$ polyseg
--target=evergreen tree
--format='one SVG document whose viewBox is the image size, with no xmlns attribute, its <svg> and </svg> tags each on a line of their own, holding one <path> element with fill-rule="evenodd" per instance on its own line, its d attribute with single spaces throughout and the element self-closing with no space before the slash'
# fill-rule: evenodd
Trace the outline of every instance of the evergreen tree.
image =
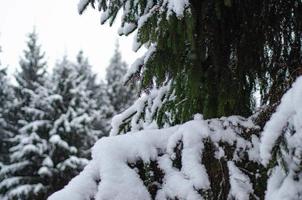
<svg viewBox="0 0 302 200">
<path fill-rule="evenodd" d="M 95 123 L 99 114 L 98 109 L 95 90 L 98 86 L 95 82 L 95 76 L 92 72 L 87 60 L 83 57 L 83 53 L 80 52 L 77 57 L 77 63 L 72 63 L 65 58 L 54 69 L 52 81 L 54 90 L 53 92 L 59 97 L 53 106 L 54 108 L 52 127 L 49 133 L 50 150 L 49 153 L 50 159 L 52 160 L 53 166 L 51 166 L 52 176 L 49 181 L 49 184 L 51 188 L 50 193 L 62 188 L 68 181 L 82 170 L 86 164 L 90 154 L 90 149 L 100 134 L 100 130 L 95 130 Z"/>
<path fill-rule="evenodd" d="M 261 93 L 261 105 L 267 104 L 267 108 L 248 119 L 263 127 L 284 93 L 295 79 L 301 74 L 302 54 L 301 42 L 302 32 L 302 3 L 298 1 L 268 1 L 212 0 L 208 1 L 192 0 L 167 1 L 155 0 L 138 1 L 130 0 L 102 0 L 97 2 L 93 0 L 82 0 L 78 7 L 81 14 L 90 3 L 94 8 L 96 3 L 102 14 L 102 23 L 113 23 L 119 11 L 123 11 L 121 27 L 118 32 L 122 35 L 127 35 L 137 30 L 135 38 L 135 49 L 137 50 L 144 44 L 148 49 L 146 54 L 132 65 L 127 76 L 128 80 L 140 78 L 141 88 L 146 91 L 146 96 L 139 99 L 135 105 L 113 119 L 112 135 L 134 130 L 146 129 L 143 122 L 154 120 L 160 128 L 161 127 L 182 123 L 192 118 L 194 113 L 203 113 L 206 118 L 234 115 L 249 116 L 255 111 L 255 100 L 253 94 L 257 90 Z M 210 184 L 204 188 L 193 187 L 194 199 L 201 197 L 205 199 L 301 199 L 301 157 L 300 144 L 293 141 L 300 137 L 300 109 L 289 106 L 296 101 L 289 101 L 284 106 L 280 106 L 268 127 L 264 137 L 264 151 L 265 165 L 261 165 L 261 158 L 256 157 L 248 151 L 251 146 L 258 153 L 259 139 L 262 132 L 257 126 L 247 129 L 231 120 L 224 118 L 207 120 L 207 126 L 211 132 L 206 140 L 200 142 L 201 146 L 199 151 L 204 151 L 196 159 L 205 169 Z M 161 189 L 150 187 L 150 179 L 156 183 L 169 184 L 165 176 L 173 171 L 183 173 L 187 166 L 184 160 L 187 132 L 185 136 L 172 137 L 172 142 L 178 141 L 171 151 L 171 143 L 167 145 L 166 157 L 159 151 L 155 167 L 146 161 L 144 156 L 133 165 L 153 198 L 174 199 L 189 197 L 180 193 L 161 195 Z M 234 128 L 237 138 L 235 143 L 229 143 L 227 140 L 232 138 L 231 134 L 219 139 L 212 136 Z M 217 156 L 217 149 L 223 149 L 223 157 Z M 295 188 L 292 195 L 287 190 L 290 185 Z M 158 170 L 162 162 L 167 157 L 167 163 Z M 215 126 L 222 121 L 222 127 L 217 130 Z M 249 145 L 239 147 L 240 151 L 235 150 L 244 143 Z M 165 172 L 167 166 L 173 167 Z M 159 88 L 158 92 L 153 92 L 155 88 Z M 168 86 L 169 90 L 161 90 Z M 272 135 L 276 131 L 278 137 Z"/>
<path fill-rule="evenodd" d="M 12 87 L 9 84 L 8 79 L 6 73 L 6 69 L 1 69 L 1 65 L 0 68 L 0 103 L 1 101 L 0 110 L 0 132 L 1 136 L 0 141 L 0 163 L 2 162 L 6 162 L 7 160 L 8 152 L 8 148 L 7 143 L 8 145 L 8 139 L 13 135 L 10 131 L 9 124 L 7 117 L 9 114 L 10 107 L 12 103 L 13 99 Z"/>
<path fill-rule="evenodd" d="M 114 109 L 110 102 L 109 96 L 106 90 L 107 90 L 106 84 L 101 80 L 100 83 L 96 83 L 96 80 L 97 76 L 91 70 L 91 66 L 88 61 L 88 59 L 84 57 L 83 50 L 79 51 L 76 57 L 76 64 L 78 67 L 79 72 L 77 73 L 81 74 L 86 81 L 87 79 L 87 87 L 90 92 L 91 90 L 90 98 L 91 98 L 95 101 L 97 106 L 93 109 L 97 108 L 98 115 L 97 113 L 93 116 L 97 118 L 93 123 L 93 125 L 94 129 L 100 131 L 100 133 L 99 137 L 106 135 L 108 135 L 110 127 L 109 122 L 114 112 Z"/>
<path fill-rule="evenodd" d="M 43 84 L 45 71 L 46 63 L 44 60 L 45 53 L 41 51 L 41 47 L 38 43 L 38 36 L 34 29 L 34 31 L 28 35 L 27 49 L 25 50 L 24 51 L 24 57 L 21 58 L 20 63 L 21 71 L 17 74 L 16 79 L 20 87 L 34 90 L 38 83 L 39 85 Z"/>
<path fill-rule="evenodd" d="M 266 192 L 266 199 L 272 200 L 277 199 L 287 199 L 292 200 L 297 199 L 301 199 L 302 185 L 302 125 L 302 80 L 302 76 L 300 76 L 282 98 L 280 103 L 268 122 L 267 122 L 261 135 L 260 154 L 262 160 L 262 164 L 269 169 Z"/>
<path fill-rule="evenodd" d="M 8 76 L 7 78 L 6 68 L 3 68 L 3 66 L 1 66 L 1 59 L 0 62 L 0 103 L 1 101 L 0 108 L 0 136 L 1 134 L 0 143 L 0 168 L 3 162 L 7 162 L 8 158 L 8 145 L 8 140 L 12 135 L 11 131 L 10 130 L 9 122 L 7 118 L 7 115 L 9 115 L 9 111 L 12 103 L 13 103 L 13 96 L 12 87 L 9 83 Z M 0 48 L 0 54 L 1 52 L 1 46 Z"/>
<path fill-rule="evenodd" d="M 9 163 L 4 166 L 0 172 L 1 185 L 0 190 L 2 195 L 9 199 L 45 199 L 46 189 L 45 185 L 47 182 L 42 175 L 41 168 L 47 159 L 47 135 L 49 128 L 49 113 L 52 109 L 49 105 L 49 99 L 50 91 L 43 85 L 45 81 L 44 73 L 46 64 L 43 60 L 44 55 L 41 51 L 37 41 L 37 34 L 34 32 L 29 34 L 29 39 L 27 43 L 27 48 L 24 52 L 24 56 L 20 61 L 21 71 L 16 75 L 16 79 L 19 84 L 16 88 L 16 95 L 17 101 L 14 105 L 14 111 L 13 116 L 8 117 L 15 128 L 14 137 L 10 139 L 9 158 Z"/>
<path fill-rule="evenodd" d="M 54 70 L 53 75 L 47 78 L 41 65 L 25 65 L 25 63 L 45 63 L 40 60 L 44 56 L 32 53 L 39 51 L 35 49 L 41 47 L 37 45 L 37 36 L 30 35 L 30 41 L 28 42 L 29 50 L 24 52 L 28 55 L 37 55 L 40 59 L 30 56 L 30 60 L 35 60 L 35 62 L 29 62 L 24 58 L 19 62 L 23 64 L 22 70 L 18 73 L 16 78 L 20 84 L 16 87 L 17 101 L 10 110 L 15 111 L 13 116 L 7 116 L 11 123 L 15 128 L 14 137 L 10 138 L 9 158 L 9 162 L 3 166 L 0 172 L 0 193 L 2 198 L 13 199 L 27 199 L 40 200 L 44 199 L 52 193 L 63 187 L 69 180 L 80 172 L 85 166 L 90 155 L 90 149 L 98 137 L 105 134 L 105 130 L 96 130 L 95 124 L 98 119 L 105 114 L 99 112 L 98 103 L 99 86 L 95 81 L 96 76 L 92 72 L 87 59 L 83 56 L 83 52 L 79 52 L 76 63 L 72 63 L 65 58 Z M 34 43 L 38 46 L 35 48 L 30 45 Z"/>
<path fill-rule="evenodd" d="M 107 88 L 109 100 L 114 109 L 114 114 L 117 114 L 129 107 L 133 103 L 136 96 L 135 94 L 136 94 L 135 88 L 132 88 L 124 83 L 124 77 L 127 71 L 127 65 L 126 63 L 122 61 L 122 57 L 120 52 L 119 51 L 119 46 L 117 42 L 113 57 L 111 58 L 109 66 L 108 65 L 106 76 Z"/>
<path fill-rule="evenodd" d="M 291 1 L 263 1 L 213 0 L 205 2 L 198 0 L 164 1 L 158 0 L 137 1 L 129 0 L 124 1 L 116 0 L 107 1 L 103 0 L 99 2 L 99 8 L 102 13 L 102 23 L 106 22 L 113 23 L 119 11 L 123 9 L 122 25 L 119 33 L 127 35 L 137 30 L 135 50 L 146 44 L 149 50 L 147 54 L 134 65 L 128 78 L 140 76 L 142 88 L 147 89 L 153 84 L 154 78 L 159 86 L 163 85 L 168 77 L 172 82 L 170 94 L 175 93 L 173 103 L 178 106 L 164 106 L 162 112 L 166 111 L 173 114 L 175 124 L 190 119 L 196 112 L 203 113 L 207 118 L 234 114 L 249 116 L 254 109 L 254 100 L 253 95 L 256 87 L 260 87 L 263 103 L 269 103 L 273 104 L 288 87 L 289 83 L 297 77 L 297 68 L 301 63 L 301 2 Z M 83 12 L 90 2 L 95 7 L 96 1 L 86 0 L 79 4 L 79 12 Z M 158 123 L 163 124 L 159 118 Z"/>
<path fill-rule="evenodd" d="M 98 137 L 104 136 L 108 136 L 111 127 L 110 126 L 111 119 L 115 112 L 115 110 L 113 106 L 110 101 L 107 89 L 107 84 L 103 81 L 101 80 L 98 88 L 95 92 L 96 96 L 96 100 L 98 107 L 99 115 L 98 113 L 97 119 L 94 125 L 95 129 L 99 130 L 101 131 L 101 135 Z"/>
</svg>

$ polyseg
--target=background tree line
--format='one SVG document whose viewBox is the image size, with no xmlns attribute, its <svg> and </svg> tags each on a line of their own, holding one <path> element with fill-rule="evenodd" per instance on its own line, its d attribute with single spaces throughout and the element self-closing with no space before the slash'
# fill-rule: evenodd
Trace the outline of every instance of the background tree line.
<svg viewBox="0 0 302 200">
<path fill-rule="evenodd" d="M 124 110 L 128 105 L 132 103 L 136 95 L 133 89 L 124 85 L 122 81 L 128 66 L 123 62 L 117 46 L 107 70 L 105 82 L 97 80 L 96 74 L 92 72 L 91 66 L 81 50 L 78 54 L 75 62 L 70 61 L 67 57 L 63 57 L 56 65 L 51 73 L 47 73 L 47 64 L 44 58 L 45 54 L 41 49 L 36 32 L 34 31 L 28 35 L 27 47 L 24 51 L 20 61 L 20 69 L 15 74 L 16 84 L 12 84 L 6 74 L 6 68 L 0 66 L 0 190 L 0 199 L 45 199 L 52 193 L 60 189 L 84 168 L 90 157 L 90 149 L 98 138 L 108 135 L 112 116 Z"/>
</svg>

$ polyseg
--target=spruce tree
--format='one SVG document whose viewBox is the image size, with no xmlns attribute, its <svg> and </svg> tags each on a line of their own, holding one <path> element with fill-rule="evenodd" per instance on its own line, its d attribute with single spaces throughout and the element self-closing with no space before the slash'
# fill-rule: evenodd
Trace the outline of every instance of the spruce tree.
<svg viewBox="0 0 302 200">
<path fill-rule="evenodd" d="M 80 52 L 77 57 L 77 62 L 75 63 L 70 62 L 66 57 L 57 65 L 53 72 L 52 82 L 53 83 L 53 92 L 59 97 L 53 105 L 54 109 L 52 127 L 49 133 L 49 140 L 50 146 L 49 155 L 53 164 L 51 167 L 53 174 L 49 181 L 51 189 L 50 192 L 51 193 L 60 189 L 73 177 L 79 173 L 85 167 L 90 155 L 90 149 L 100 134 L 100 130 L 95 130 L 95 123 L 99 114 L 98 109 L 95 90 L 98 86 L 95 82 L 95 76 L 92 72 L 87 60 L 83 57 L 83 53 Z"/>
<path fill-rule="evenodd" d="M 92 67 L 89 63 L 82 50 L 80 50 L 77 55 L 76 57 L 76 61 L 75 65 L 77 65 L 78 73 L 81 74 L 87 83 L 87 88 L 90 92 L 90 93 L 89 97 L 95 101 L 96 105 L 93 110 L 98 113 L 93 115 L 97 119 L 94 119 L 93 125 L 93 129 L 98 130 L 99 134 L 98 138 L 99 137 L 101 137 L 105 135 L 108 135 L 110 127 L 110 121 L 114 113 L 114 109 L 110 101 L 108 92 L 106 91 L 108 90 L 107 86 L 102 79 L 98 84 L 97 82 L 97 78 L 96 74 L 92 72 Z"/>
<path fill-rule="evenodd" d="M 97 119 L 94 125 L 95 129 L 100 130 L 101 132 L 99 137 L 106 136 L 108 136 L 110 131 L 111 125 L 110 127 L 111 120 L 115 112 L 115 110 L 113 106 L 110 101 L 107 89 L 107 84 L 102 80 L 100 80 L 99 86 L 95 92 L 96 96 L 96 100 L 98 107 L 98 112 Z"/>
<path fill-rule="evenodd" d="M 213 0 L 205 2 L 199 0 L 163 1 L 158 0 L 154 1 L 113 0 L 109 1 L 101 0 L 98 7 L 102 14 L 102 23 L 108 22 L 113 23 L 119 11 L 123 9 L 122 23 L 119 34 L 127 35 L 137 30 L 135 51 L 143 45 L 148 47 L 149 51 L 144 58 L 140 59 L 133 67 L 129 78 L 140 76 L 143 89 L 149 89 L 153 84 L 154 78 L 158 86 L 164 85 L 166 78 L 172 80 L 171 93 L 175 94 L 174 102 L 178 107 L 163 106 L 163 110 L 173 114 L 175 124 L 190 119 L 197 112 L 202 113 L 208 118 L 236 114 L 248 117 L 254 110 L 255 101 L 253 97 L 256 88 L 260 88 L 263 103 L 269 103 L 273 104 L 288 87 L 289 83 L 297 76 L 297 69 L 301 62 L 301 16 L 301 2 L 291 1 L 263 1 Z M 95 7 L 96 1 L 92 0 L 83 1 L 78 8 L 81 14 L 90 3 Z"/>
<path fill-rule="evenodd" d="M 1 136 L 0 141 L 0 163 L 4 162 L 4 163 L 8 161 L 8 141 L 10 137 L 12 137 L 13 133 L 11 132 L 9 120 L 7 118 L 9 114 L 10 109 L 13 103 L 13 98 L 12 87 L 9 83 L 6 73 L 6 69 L 1 69 L 1 65 L 0 67 L 0 103 L 1 101 L 0 110 L 0 132 Z"/>
<path fill-rule="evenodd" d="M 8 161 L 8 141 L 11 136 L 12 138 L 12 133 L 10 127 L 9 122 L 7 118 L 9 114 L 10 109 L 13 103 L 13 87 L 10 85 L 9 80 L 7 76 L 6 68 L 4 68 L 1 64 L 1 59 L 0 62 L 0 103 L 1 101 L 0 108 L 0 136 L 1 134 L 0 143 L 0 166 L 1 168 L 2 164 Z M 1 46 L 0 48 L 0 54 L 1 52 Z"/>
<path fill-rule="evenodd" d="M 137 95 L 134 87 L 132 88 L 124 83 L 124 75 L 126 74 L 127 70 L 127 65 L 126 63 L 122 61 L 122 57 L 120 52 L 119 49 L 119 45 L 117 42 L 113 57 L 111 58 L 110 63 L 106 70 L 106 75 L 107 89 L 109 100 L 111 104 L 114 109 L 114 114 L 117 114 L 123 111 L 127 108 L 133 103 L 135 98 Z"/>
<path fill-rule="evenodd" d="M 27 48 L 24 52 L 24 57 L 21 58 L 20 63 L 21 71 L 17 73 L 16 79 L 20 87 L 26 88 L 34 90 L 38 83 L 39 85 L 43 84 L 45 71 L 46 63 L 44 59 L 45 53 L 41 51 L 41 47 L 38 43 L 38 36 L 35 30 L 33 32 L 28 35 Z"/>
<path fill-rule="evenodd" d="M 43 85 L 45 81 L 45 68 L 46 64 L 43 59 L 45 54 L 41 52 L 37 39 L 37 34 L 33 32 L 28 35 L 27 49 L 24 52 L 24 56 L 20 61 L 21 71 L 17 73 L 16 78 L 18 85 L 16 88 L 16 102 L 12 110 L 14 110 L 13 116 L 8 117 L 15 129 L 14 137 L 10 139 L 9 158 L 9 162 L 0 170 L 1 185 L 0 190 L 2 195 L 8 199 L 44 199 L 47 190 L 45 186 L 46 182 L 43 176 L 44 172 L 41 168 L 47 160 L 47 131 L 49 128 L 49 122 L 48 114 L 51 109 L 48 98 L 50 94 L 48 89 Z"/>
<path fill-rule="evenodd" d="M 148 48 L 147 53 L 133 64 L 126 76 L 129 80 L 138 78 L 147 96 L 139 99 L 135 105 L 113 119 L 115 126 L 112 130 L 112 135 L 145 128 L 143 122 L 151 117 L 161 127 L 182 123 L 192 118 L 195 113 L 203 113 L 205 118 L 218 117 L 222 127 L 217 131 L 210 125 L 217 123 L 215 118 L 206 121 L 211 133 L 205 141 L 201 141 L 203 152 L 200 156 L 210 182 L 206 191 L 194 187 L 195 192 L 203 199 L 274 199 L 274 195 L 282 199 L 299 199 L 301 195 L 301 161 L 300 145 L 291 140 L 300 134 L 297 121 L 301 109 L 295 108 L 288 112 L 289 104 L 285 103 L 284 111 L 277 111 L 281 117 L 273 120 L 268 126 L 272 126 L 266 134 L 270 136 L 275 129 L 280 136 L 272 146 L 270 137 L 266 141 L 273 149 L 264 148 L 266 154 L 273 154 L 266 165 L 262 165 L 260 159 L 251 159 L 248 148 L 258 148 L 262 128 L 274 111 L 282 96 L 296 78 L 301 75 L 302 53 L 301 43 L 302 21 L 302 3 L 298 1 L 268 1 L 212 0 L 208 1 L 192 0 L 169 1 L 153 0 L 140 1 L 128 0 L 123 1 L 117 0 L 105 1 L 83 0 L 79 7 L 80 14 L 84 11 L 88 5 L 97 6 L 102 15 L 101 22 L 114 23 L 118 12 L 122 10 L 122 25 L 118 32 L 122 35 L 128 35 L 136 31 L 135 42 L 135 51 L 144 45 Z M 149 188 L 150 179 L 155 178 L 157 183 L 167 184 L 162 171 L 157 168 L 150 169 L 152 163 L 138 161 L 132 166 L 135 168 L 154 199 L 160 189 Z M 261 104 L 267 107 L 248 119 L 260 126 L 245 129 L 239 124 L 222 116 L 237 115 L 247 117 L 255 112 L 255 90 L 261 94 Z M 173 153 L 166 152 L 169 162 L 177 172 L 183 172 L 185 135 L 178 140 L 179 144 L 174 146 Z M 232 136 L 222 139 L 212 138 L 213 134 L 235 128 L 236 143 L 227 142 Z M 298 184 L 291 198 L 286 188 Z M 237 151 L 243 140 L 250 144 Z M 160 196 L 164 199 L 179 199 L 178 196 Z M 217 156 L 217 149 L 223 149 L 223 157 Z M 160 152 L 156 161 L 159 167 L 162 157 Z M 153 92 L 155 87 L 161 92 Z M 123 127 L 130 127 L 125 132 Z M 278 127 L 280 122 L 285 126 Z"/>
</svg>

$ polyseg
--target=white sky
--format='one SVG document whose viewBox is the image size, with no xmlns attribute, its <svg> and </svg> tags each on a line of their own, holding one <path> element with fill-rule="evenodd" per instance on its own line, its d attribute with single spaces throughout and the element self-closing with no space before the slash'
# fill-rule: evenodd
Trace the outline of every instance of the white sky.
<svg viewBox="0 0 302 200">
<path fill-rule="evenodd" d="M 32 31 L 35 26 L 39 36 L 39 41 L 42 46 L 42 50 L 46 51 L 46 57 L 49 67 L 53 66 L 57 59 L 61 59 L 66 53 L 70 59 L 74 60 L 77 53 L 81 48 L 89 59 L 94 71 L 99 73 L 99 77 L 104 77 L 105 70 L 113 53 L 116 41 L 118 38 L 123 58 L 129 65 L 139 56 L 132 51 L 132 37 L 118 36 L 117 29 L 120 24 L 116 23 L 112 28 L 108 24 L 100 26 L 100 12 L 89 7 L 84 14 L 80 16 L 77 11 L 77 5 L 79 0 L 0 0 L 0 45 L 3 51 L 1 57 L 1 63 L 8 67 L 10 73 L 13 73 L 18 66 L 19 60 L 23 50 L 26 46 L 27 34 Z"/>
</svg>

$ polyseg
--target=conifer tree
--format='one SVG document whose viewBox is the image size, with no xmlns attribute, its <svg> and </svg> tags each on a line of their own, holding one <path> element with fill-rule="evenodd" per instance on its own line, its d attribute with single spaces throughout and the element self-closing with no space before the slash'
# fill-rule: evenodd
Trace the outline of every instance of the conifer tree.
<svg viewBox="0 0 302 200">
<path fill-rule="evenodd" d="M 44 199 L 47 190 L 45 186 L 46 181 L 42 175 L 44 173 L 41 168 L 47 159 L 47 131 L 49 128 L 49 122 L 48 114 L 51 110 L 49 103 L 49 91 L 44 85 L 45 79 L 44 75 L 46 63 L 43 61 L 44 55 L 41 51 L 37 39 L 37 34 L 33 32 L 28 36 L 27 48 L 24 52 L 24 56 L 20 61 L 21 71 L 17 73 L 16 78 L 18 85 L 16 88 L 16 95 L 17 101 L 14 105 L 15 112 L 13 117 L 9 117 L 14 124 L 15 130 L 14 137 L 10 139 L 9 158 L 9 163 L 4 166 L 0 172 L 1 187 L 0 188 L 1 194 L 8 199 Z"/>
<path fill-rule="evenodd" d="M 140 98 L 135 105 L 114 118 L 115 126 L 112 130 L 112 135 L 144 129 L 144 123 L 151 118 L 161 127 L 182 123 L 192 118 L 194 113 L 203 113 L 206 118 L 234 115 L 249 116 L 255 111 L 255 100 L 253 95 L 256 89 L 261 93 L 261 105 L 267 105 L 268 109 L 261 110 L 262 114 L 250 118 L 262 128 L 289 86 L 301 74 L 302 54 L 301 42 L 302 22 L 302 3 L 298 1 L 268 1 L 212 0 L 208 1 L 192 0 L 167 1 L 155 0 L 138 1 L 130 0 L 103 0 L 99 1 L 83 0 L 79 7 L 80 14 L 84 11 L 88 5 L 97 6 L 102 15 L 101 20 L 103 24 L 108 21 L 111 25 L 115 20 L 118 12 L 123 11 L 121 27 L 118 32 L 122 35 L 128 35 L 136 31 L 134 47 L 136 51 L 144 44 L 148 49 L 146 54 L 132 65 L 127 76 L 128 80 L 140 78 L 141 86 L 147 93 L 147 97 Z M 289 106 L 296 101 L 287 101 L 276 113 L 267 129 L 263 147 L 266 165 L 261 165 L 261 158 L 253 159 L 249 153 L 247 147 L 241 147 L 240 153 L 235 153 L 233 145 L 242 144 L 239 135 L 243 135 L 245 141 L 257 149 L 261 132 L 259 127 L 238 131 L 236 142 L 231 144 L 222 139 L 217 143 L 210 137 L 205 141 L 200 142 L 204 151 L 200 156 L 210 182 L 207 190 L 194 189 L 199 196 L 192 199 L 233 199 L 301 199 L 301 156 L 300 145 L 292 139 L 300 137 L 300 109 Z M 179 137 L 179 145 L 174 146 L 173 153 L 167 153 L 173 169 L 179 167 L 179 172 L 184 172 L 184 138 Z M 158 191 L 149 188 L 150 175 L 150 163 L 142 163 L 138 161 L 135 166 L 140 169 L 138 173 L 154 199 Z M 217 133 L 224 130 L 242 128 L 239 124 L 224 123 Z M 223 150 L 223 157 L 219 158 L 216 153 L 217 148 Z M 162 196 L 162 198 L 179 199 L 177 195 L 173 196 Z M 212 132 L 211 123 L 217 119 L 209 119 L 207 122 Z M 152 170 L 158 173 L 155 177 L 162 176 L 162 170 Z M 289 185 L 294 188 L 293 195 L 288 192 Z M 160 177 L 157 182 L 168 183 Z M 159 88 L 158 92 L 153 93 L 154 88 Z M 130 127 L 125 132 L 123 127 Z M 168 86 L 169 90 L 161 90 Z M 278 136 L 272 136 L 275 131 Z M 294 93 L 286 97 L 293 97 Z M 218 119 L 224 121 L 225 117 Z"/>
<path fill-rule="evenodd" d="M 107 88 L 109 100 L 114 109 L 114 114 L 120 113 L 120 112 L 125 110 L 127 108 L 133 103 L 136 96 L 136 93 L 135 88 L 132 88 L 124 83 L 124 75 L 126 74 L 127 70 L 127 65 L 126 63 L 122 61 L 122 57 L 120 52 L 119 51 L 119 45 L 117 42 L 113 57 L 111 58 L 110 63 L 106 71 L 106 76 Z"/>
<path fill-rule="evenodd" d="M 44 78 L 46 63 L 44 59 L 45 53 L 41 51 L 41 47 L 38 43 L 38 36 L 35 30 L 33 32 L 28 35 L 27 49 L 25 50 L 24 51 L 24 57 L 21 58 L 20 63 L 21 71 L 17 74 L 16 79 L 20 87 L 31 89 L 34 90 L 37 85 L 38 84 L 42 84 L 44 80 Z"/>
<path fill-rule="evenodd" d="M 107 89 L 107 84 L 102 80 L 101 80 L 97 89 L 95 92 L 96 96 L 96 100 L 99 114 L 98 113 L 97 119 L 94 125 L 95 129 L 99 130 L 101 131 L 101 135 L 98 137 L 107 136 L 108 136 L 110 131 L 110 123 L 113 116 L 115 112 L 114 108 L 110 101 Z"/>
<path fill-rule="evenodd" d="M 77 69 L 80 71 L 77 73 L 81 74 L 87 83 L 87 88 L 90 92 L 90 96 L 89 97 L 94 100 L 96 104 L 97 105 L 92 108 L 97 110 L 97 114 L 94 114 L 94 117 L 96 117 L 95 121 L 93 123 L 93 129 L 98 130 L 100 135 L 98 136 L 101 137 L 105 135 L 108 135 L 110 127 L 110 121 L 114 113 L 114 109 L 113 106 L 110 101 L 109 95 L 107 91 L 108 89 L 106 84 L 101 80 L 100 79 L 100 83 L 97 83 L 97 78 L 96 74 L 91 71 L 91 66 L 89 63 L 82 50 L 80 50 L 77 55 L 76 57 L 76 61 Z"/>
<path fill-rule="evenodd" d="M 52 127 L 49 133 L 49 137 L 50 149 L 49 154 L 53 165 L 50 167 L 53 174 L 49 181 L 50 181 L 51 193 L 60 189 L 73 177 L 79 173 L 86 164 L 90 154 L 90 149 L 100 134 L 100 131 L 96 130 L 94 125 L 99 114 L 98 110 L 95 90 L 98 86 L 95 82 L 95 75 L 92 73 L 91 68 L 86 58 L 83 57 L 83 52 L 80 52 L 77 57 L 77 63 L 69 62 L 66 57 L 54 69 L 52 81 L 54 90 L 53 92 L 59 97 L 53 105 L 54 109 Z"/>
<path fill-rule="evenodd" d="M 13 96 L 11 84 L 10 86 L 9 83 L 6 73 L 6 69 L 1 69 L 1 65 L 0 68 L 0 103 L 1 101 L 0 110 L 0 132 L 1 136 L 0 141 L 0 163 L 3 162 L 7 162 L 8 151 L 8 139 L 13 136 L 11 135 L 13 134 L 10 129 L 10 125 L 8 120 L 7 118 L 9 114 L 9 112 L 13 102 Z"/>
<path fill-rule="evenodd" d="M 13 101 L 13 98 L 12 87 L 9 83 L 6 70 L 1 64 L 1 59 L 0 62 L 0 103 L 1 101 L 0 108 L 0 133 L 1 137 L 0 140 L 0 168 L 3 162 L 7 162 L 8 158 L 8 140 L 12 135 L 12 134 L 9 127 L 9 123 L 7 117 L 9 113 L 9 109 Z M 1 52 L 1 46 L 0 48 L 0 54 Z"/>
<path fill-rule="evenodd" d="M 254 101 L 253 94 L 256 87 L 260 88 L 263 103 L 275 103 L 291 82 L 297 75 L 297 69 L 301 62 L 301 18 L 301 2 L 289 1 L 261 1 L 213 0 L 206 2 L 198 0 L 163 1 L 158 0 L 154 1 L 113 0 L 109 1 L 103 0 L 98 3 L 93 0 L 84 0 L 79 5 L 79 10 L 81 14 L 89 4 L 97 5 L 102 14 L 101 23 L 113 23 L 119 11 L 123 9 L 122 22 L 119 34 L 127 35 L 137 30 L 135 46 L 135 51 L 145 44 L 149 50 L 145 56 L 137 61 L 130 71 L 129 78 L 140 76 L 142 88 L 149 89 L 155 79 L 157 85 L 162 86 L 168 77 L 172 82 L 170 94 L 175 93 L 174 104 L 178 106 L 164 106 L 162 112 L 169 112 L 173 114 L 175 124 L 188 120 L 197 112 L 202 113 L 208 118 L 236 114 L 249 117 L 254 108 Z M 281 84 L 284 79 L 286 84 Z"/>
</svg>

